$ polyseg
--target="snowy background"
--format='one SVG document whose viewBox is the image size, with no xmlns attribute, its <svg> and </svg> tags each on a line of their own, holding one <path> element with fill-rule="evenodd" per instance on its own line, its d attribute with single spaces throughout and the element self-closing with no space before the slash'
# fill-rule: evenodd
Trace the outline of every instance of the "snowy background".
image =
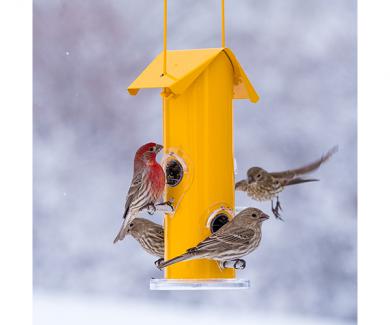
<svg viewBox="0 0 390 325">
<path fill-rule="evenodd" d="M 34 316 L 36 324 L 107 324 L 123 322 L 148 324 L 156 321 L 152 311 L 161 316 L 160 322 L 177 321 L 182 318 L 231 322 L 286 324 L 356 324 L 356 3 L 352 0 L 226 0 L 227 44 L 235 53 L 261 97 L 261 102 L 235 101 L 235 154 L 238 164 L 238 178 L 244 177 L 247 168 L 258 165 L 272 171 L 295 167 L 315 159 L 337 143 L 340 151 L 314 175 L 322 181 L 288 189 L 280 196 L 286 223 L 270 219 L 263 227 L 262 247 L 247 258 L 248 267 L 237 276 L 251 280 L 252 288 L 246 291 L 200 292 L 151 292 L 148 288 L 150 278 L 163 276 L 153 265 L 155 258 L 145 254 L 131 238 L 114 246 L 112 241 L 120 225 L 125 196 L 131 178 L 133 153 L 142 144 L 151 140 L 162 142 L 160 90 L 141 91 L 137 97 L 128 96 L 127 87 L 162 48 L 162 1 L 109 0 L 34 0 Z M 220 46 L 220 0 L 169 0 L 169 49 L 216 47 Z M 238 192 L 235 204 L 257 206 L 270 213 L 269 203 L 254 203 Z M 161 216 L 154 216 L 153 220 L 161 222 Z M 235 305 L 234 312 L 225 308 Z"/>
</svg>

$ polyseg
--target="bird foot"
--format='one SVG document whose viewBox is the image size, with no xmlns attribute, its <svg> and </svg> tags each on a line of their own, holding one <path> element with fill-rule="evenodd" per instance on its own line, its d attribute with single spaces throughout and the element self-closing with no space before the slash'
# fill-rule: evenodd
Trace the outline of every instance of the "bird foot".
<svg viewBox="0 0 390 325">
<path fill-rule="evenodd" d="M 162 261 L 163 263 L 164 259 L 165 258 L 161 258 L 159 259 L 154 262 L 155 266 L 161 270 L 160 265 Z"/>
<path fill-rule="evenodd" d="M 146 209 L 148 214 L 151 215 L 153 215 L 156 211 L 156 206 L 152 203 L 150 203 L 142 207 L 139 211 L 145 210 Z"/>
<path fill-rule="evenodd" d="M 156 208 L 154 204 L 149 204 L 147 207 L 147 212 L 149 215 L 153 215 L 156 211 Z"/>
<path fill-rule="evenodd" d="M 277 219 L 282 220 L 280 221 L 284 221 L 284 220 L 281 216 L 279 212 L 279 211 L 283 211 L 279 200 L 277 196 L 277 199 L 275 207 L 274 207 L 272 199 L 271 201 L 271 205 L 272 211 L 274 215 L 276 218 Z"/>
<path fill-rule="evenodd" d="M 175 211 L 172 203 L 174 202 L 170 201 L 165 201 L 167 202 L 163 202 L 159 204 L 156 205 L 159 206 L 168 206 L 171 210 L 171 212 L 174 212 Z"/>
<path fill-rule="evenodd" d="M 220 264 L 223 269 L 226 268 L 233 268 L 238 270 L 242 270 L 245 269 L 246 265 L 246 261 L 242 259 L 236 259 L 238 260 L 234 260 L 224 261 L 221 263 Z"/>
<path fill-rule="evenodd" d="M 245 269 L 246 265 L 246 261 L 241 259 L 237 259 L 234 264 L 234 269 L 238 269 L 241 270 Z"/>
</svg>

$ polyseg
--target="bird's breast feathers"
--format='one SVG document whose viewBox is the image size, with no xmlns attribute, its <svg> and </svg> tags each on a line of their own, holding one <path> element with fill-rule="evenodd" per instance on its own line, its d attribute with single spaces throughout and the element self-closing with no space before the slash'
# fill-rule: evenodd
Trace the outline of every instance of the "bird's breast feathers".
<svg viewBox="0 0 390 325">
<path fill-rule="evenodd" d="M 165 174 L 162 168 L 159 164 L 155 163 L 157 164 L 151 166 L 148 175 L 148 177 L 153 186 L 156 191 L 161 192 L 164 190 L 165 184 Z"/>
<path fill-rule="evenodd" d="M 256 182 L 257 183 L 253 183 L 248 186 L 247 194 L 252 198 L 259 201 L 266 201 L 271 199 L 277 195 L 277 194 L 283 190 L 283 187 L 279 185 L 275 187 L 273 183 L 269 184 L 265 184 Z"/>
</svg>

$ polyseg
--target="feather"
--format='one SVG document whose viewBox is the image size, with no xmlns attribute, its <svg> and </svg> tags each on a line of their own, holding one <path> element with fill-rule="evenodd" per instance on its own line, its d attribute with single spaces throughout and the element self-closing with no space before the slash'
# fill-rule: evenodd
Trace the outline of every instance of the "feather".
<svg viewBox="0 0 390 325">
<path fill-rule="evenodd" d="M 311 163 L 306 165 L 299 168 L 294 169 L 281 172 L 276 172 L 268 173 L 272 176 L 276 178 L 282 178 L 291 179 L 297 176 L 309 173 L 317 169 L 325 162 L 331 158 L 333 154 L 335 154 L 338 150 L 338 146 L 335 146 L 319 159 Z"/>
</svg>

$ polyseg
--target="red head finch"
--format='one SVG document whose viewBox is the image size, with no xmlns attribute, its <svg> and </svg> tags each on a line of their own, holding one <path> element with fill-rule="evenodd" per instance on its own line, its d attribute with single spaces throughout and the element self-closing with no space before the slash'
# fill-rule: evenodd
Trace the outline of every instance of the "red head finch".
<svg viewBox="0 0 390 325">
<path fill-rule="evenodd" d="M 262 237 L 261 230 L 262 222 L 270 218 L 260 210 L 255 208 L 248 208 L 242 211 L 231 220 L 220 228 L 214 233 L 201 242 L 195 247 L 188 249 L 186 253 L 174 258 L 158 264 L 158 268 L 164 268 L 175 263 L 188 260 L 199 259 L 209 259 L 218 261 L 220 264 L 226 261 L 237 260 L 249 254 L 259 246 Z"/>
<path fill-rule="evenodd" d="M 307 182 L 318 181 L 318 179 L 307 179 L 299 177 L 300 176 L 311 172 L 317 169 L 333 155 L 338 150 L 338 146 L 334 147 L 319 159 L 307 165 L 296 169 L 279 172 L 269 172 L 259 167 L 252 167 L 247 172 L 247 179 L 239 181 L 235 185 L 235 190 L 246 192 L 248 196 L 255 200 L 262 201 L 271 200 L 272 210 L 276 218 L 281 219 L 279 212 L 281 208 L 277 194 L 283 190 L 285 186 L 303 183 Z M 274 208 L 272 200 L 275 196 L 277 200 L 276 206 Z"/>
<path fill-rule="evenodd" d="M 134 162 L 134 169 L 132 182 L 129 189 L 126 200 L 125 209 L 123 216 L 124 220 L 120 230 L 114 241 L 114 243 L 124 238 L 127 232 L 127 227 L 131 221 L 135 218 L 140 210 L 156 203 L 162 196 L 165 186 L 165 175 L 163 169 L 156 161 L 156 154 L 163 148 L 161 145 L 153 143 L 147 143 L 138 149 L 135 155 Z"/>
<path fill-rule="evenodd" d="M 136 218 L 132 221 L 131 221 L 128 227 L 128 233 L 132 235 L 136 239 L 146 252 L 150 254 L 158 257 L 163 258 L 164 254 L 164 230 L 162 226 L 151 221 L 147 219 L 141 218 Z"/>
</svg>

